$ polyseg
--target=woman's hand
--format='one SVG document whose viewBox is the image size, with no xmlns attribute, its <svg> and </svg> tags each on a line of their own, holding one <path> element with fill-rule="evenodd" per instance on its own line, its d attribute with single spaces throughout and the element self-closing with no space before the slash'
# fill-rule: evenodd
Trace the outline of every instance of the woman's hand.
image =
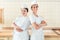
<svg viewBox="0 0 60 40">
<path fill-rule="evenodd" d="M 42 23 L 39 24 L 40 27 L 48 25 L 47 24 L 44 20 L 40 22 Z"/>
<path fill-rule="evenodd" d="M 37 30 L 41 28 L 38 26 L 34 28 Z"/>
<path fill-rule="evenodd" d="M 19 28 L 16 28 L 16 29 L 18 32 L 22 32 L 23 30 Z"/>
<path fill-rule="evenodd" d="M 13 24 L 14 26 L 18 32 L 22 32 L 23 30 L 18 26 L 14 23 Z"/>
<path fill-rule="evenodd" d="M 33 24 L 32 22 L 32 26 L 37 30 L 40 28 L 38 24 L 37 25 L 35 21 Z"/>
<path fill-rule="evenodd" d="M 47 25 L 45 21 L 42 21 L 39 25 L 35 27 L 36 30 L 40 29 L 42 26 L 46 26 Z"/>
</svg>

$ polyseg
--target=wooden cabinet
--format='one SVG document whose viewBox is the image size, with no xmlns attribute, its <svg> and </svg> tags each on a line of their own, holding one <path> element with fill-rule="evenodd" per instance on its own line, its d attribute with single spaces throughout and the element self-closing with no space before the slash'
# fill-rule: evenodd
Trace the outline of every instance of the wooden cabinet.
<svg viewBox="0 0 60 40">
<path fill-rule="evenodd" d="M 5 29 L 1 31 L 3 32 L 0 32 L 0 40 L 12 40 L 13 32 L 13 28 L 3 28 Z M 48 32 L 50 31 L 47 32 L 46 30 L 44 33 L 45 37 L 44 35 L 45 39 L 46 40 L 60 40 L 60 35 L 58 35 L 52 31 Z M 30 34 L 31 34 L 31 33 L 30 32 Z"/>
<path fill-rule="evenodd" d="M 0 33 L 0 40 L 12 40 L 12 35 L 13 33 L 12 32 L 14 31 L 10 30 L 2 30 Z"/>
<path fill-rule="evenodd" d="M 12 40 L 12 37 L 9 37 L 9 40 Z"/>
<path fill-rule="evenodd" d="M 60 40 L 60 37 L 45 37 L 45 40 Z"/>
<path fill-rule="evenodd" d="M 9 37 L 5 36 L 7 37 L 0 37 L 0 40 L 12 40 L 12 37 L 8 36 Z"/>
<path fill-rule="evenodd" d="M 45 40 L 60 40 L 60 35 L 56 34 L 54 31 L 51 30 L 43 32 L 45 33 Z"/>
<path fill-rule="evenodd" d="M 7 37 L 0 37 L 0 40 L 7 40 Z"/>
<path fill-rule="evenodd" d="M 0 23 L 3 23 L 3 10 L 5 9 L 1 8 L 0 9 Z"/>
</svg>

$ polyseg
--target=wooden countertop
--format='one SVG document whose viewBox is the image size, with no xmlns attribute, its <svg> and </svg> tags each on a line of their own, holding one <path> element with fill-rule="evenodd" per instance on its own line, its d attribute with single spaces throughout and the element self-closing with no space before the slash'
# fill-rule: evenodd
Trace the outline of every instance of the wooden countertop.
<svg viewBox="0 0 60 40">
<path fill-rule="evenodd" d="M 11 37 L 12 37 L 13 33 L 13 31 L 11 30 L 2 30 L 0 33 L 0 37 L 8 37 L 6 36 Z M 44 33 L 45 37 L 60 37 L 60 36 L 53 32 L 54 31 L 48 32 L 45 31 Z"/>
<path fill-rule="evenodd" d="M 49 27 L 47 26 L 43 28 L 44 30 L 55 29 L 60 29 L 60 27 Z"/>
<path fill-rule="evenodd" d="M 6 36 L 11 37 L 13 33 L 13 31 L 12 30 L 1 30 L 0 33 L 0 37 L 8 37 Z"/>
<path fill-rule="evenodd" d="M 7 27 L 5 27 L 1 30 L 0 31 L 0 37 L 8 37 L 6 36 L 11 37 L 12 37 L 13 33 L 13 28 L 9 27 L 11 28 Z M 60 37 L 60 35 L 57 34 L 51 30 L 44 30 L 44 33 L 45 37 Z M 30 31 L 30 33 L 31 33 L 31 32 Z"/>
</svg>

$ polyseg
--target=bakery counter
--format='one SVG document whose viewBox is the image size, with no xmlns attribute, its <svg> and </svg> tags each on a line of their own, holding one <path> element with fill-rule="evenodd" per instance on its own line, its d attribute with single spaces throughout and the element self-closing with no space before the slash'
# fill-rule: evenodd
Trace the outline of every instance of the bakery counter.
<svg viewBox="0 0 60 40">
<path fill-rule="evenodd" d="M 0 30 L 0 40 L 12 40 L 13 30 L 13 28 L 2 28 L 4 29 Z M 60 35 L 56 34 L 54 31 L 50 30 L 44 30 L 44 34 L 45 40 L 60 40 Z M 31 36 L 31 31 L 30 34 Z"/>
</svg>

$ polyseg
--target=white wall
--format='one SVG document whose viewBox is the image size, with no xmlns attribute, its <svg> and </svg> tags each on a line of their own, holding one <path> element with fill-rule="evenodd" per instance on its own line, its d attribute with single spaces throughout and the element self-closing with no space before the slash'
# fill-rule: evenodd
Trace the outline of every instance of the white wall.
<svg viewBox="0 0 60 40">
<path fill-rule="evenodd" d="M 60 24 L 59 26 L 60 22 L 59 20 L 60 20 L 59 16 L 60 18 L 60 2 L 42 2 L 41 1 L 40 6 L 41 15 L 46 19 L 48 26 L 56 27 L 60 27 Z"/>
<path fill-rule="evenodd" d="M 60 27 L 60 17 L 59 19 L 60 15 L 60 1 L 58 0 L 38 0 L 39 4 L 39 11 L 40 13 L 39 14 L 44 17 L 47 22 L 48 26 L 49 26 L 52 27 L 50 26 L 55 27 Z M 24 4 L 26 2 L 30 10 L 30 4 L 31 0 L 0 0 L 0 8 L 4 8 L 4 25 L 9 26 L 10 27 L 14 19 L 19 15 L 20 15 L 20 10 L 21 4 Z"/>
</svg>

